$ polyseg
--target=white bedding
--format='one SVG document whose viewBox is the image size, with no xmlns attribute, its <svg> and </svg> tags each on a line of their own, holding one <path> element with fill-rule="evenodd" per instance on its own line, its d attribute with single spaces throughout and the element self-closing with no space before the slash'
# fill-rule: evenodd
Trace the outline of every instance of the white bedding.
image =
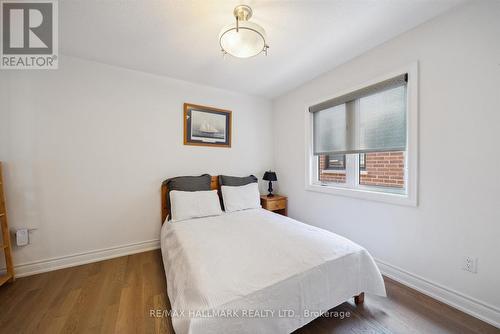
<svg viewBox="0 0 500 334">
<path fill-rule="evenodd" d="M 372 258 L 364 248 L 338 235 L 262 209 L 252 209 L 210 217 L 194 219 L 176 223 L 164 223 L 161 233 L 161 246 L 167 281 L 168 294 L 173 311 L 172 324 L 177 334 L 195 333 L 289 333 L 311 321 L 320 314 L 344 302 L 353 296 L 363 292 L 385 296 L 385 288 L 382 277 Z"/>
</svg>

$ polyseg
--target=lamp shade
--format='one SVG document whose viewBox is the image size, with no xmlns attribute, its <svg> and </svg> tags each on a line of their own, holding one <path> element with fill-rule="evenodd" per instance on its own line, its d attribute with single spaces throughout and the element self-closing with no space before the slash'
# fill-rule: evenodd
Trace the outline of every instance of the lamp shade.
<svg viewBox="0 0 500 334">
<path fill-rule="evenodd" d="M 268 181 L 277 181 L 277 176 L 275 172 L 271 171 L 266 171 L 263 177 L 263 180 Z"/>
<path fill-rule="evenodd" d="M 267 56 L 267 51 L 269 47 L 266 42 L 266 34 L 264 30 L 260 25 L 248 21 L 252 16 L 253 10 L 247 5 L 239 5 L 234 8 L 233 14 L 236 20 L 235 22 L 223 28 L 219 35 L 219 41 L 221 49 L 224 55 L 227 54 L 240 58 L 247 58 L 255 56 L 261 53 L 265 53 Z"/>
<path fill-rule="evenodd" d="M 240 58 L 247 58 L 255 56 L 266 50 L 266 35 L 264 29 L 258 25 L 254 23 L 246 21 L 240 21 L 238 29 L 234 23 L 222 29 L 219 38 L 220 45 L 223 50 L 233 56 Z"/>
</svg>

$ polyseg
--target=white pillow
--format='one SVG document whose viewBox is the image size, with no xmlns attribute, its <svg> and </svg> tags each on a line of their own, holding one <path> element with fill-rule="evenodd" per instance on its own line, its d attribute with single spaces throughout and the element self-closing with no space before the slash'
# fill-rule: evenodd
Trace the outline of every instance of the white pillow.
<svg viewBox="0 0 500 334">
<path fill-rule="evenodd" d="M 261 208 L 260 201 L 260 195 L 257 183 L 252 183 L 242 186 L 221 186 L 222 197 L 223 197 L 224 208 L 226 212 L 230 212 L 248 209 Z"/>
<path fill-rule="evenodd" d="M 203 191 L 184 191 L 172 190 L 169 195 L 170 197 L 172 222 L 176 222 L 193 218 L 222 215 L 222 212 L 219 199 L 217 194 L 217 190 Z"/>
</svg>

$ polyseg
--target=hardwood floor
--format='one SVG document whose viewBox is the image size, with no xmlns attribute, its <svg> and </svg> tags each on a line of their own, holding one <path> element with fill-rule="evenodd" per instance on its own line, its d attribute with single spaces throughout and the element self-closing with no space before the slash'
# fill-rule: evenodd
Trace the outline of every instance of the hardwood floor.
<svg viewBox="0 0 500 334">
<path fill-rule="evenodd" d="M 165 278 L 159 251 L 152 251 L 18 279 L 13 283 L 0 287 L 0 333 L 174 333 L 168 318 L 150 316 L 150 310 L 161 310 L 169 308 Z M 397 283 L 386 278 L 388 298 L 377 297 L 366 295 L 364 304 L 356 307 L 353 301 L 346 302 L 331 311 L 350 313 L 350 317 L 338 318 L 319 318 L 295 332 L 296 334 L 317 333 L 466 333 L 500 333 L 500 330 Z"/>
</svg>

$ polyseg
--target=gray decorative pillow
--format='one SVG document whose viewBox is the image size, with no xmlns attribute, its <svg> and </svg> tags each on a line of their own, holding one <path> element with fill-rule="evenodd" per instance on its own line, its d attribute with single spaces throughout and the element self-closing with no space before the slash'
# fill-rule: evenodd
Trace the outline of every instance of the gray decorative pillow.
<svg viewBox="0 0 500 334">
<path fill-rule="evenodd" d="M 219 182 L 220 186 L 243 186 L 248 184 L 257 182 L 259 180 L 253 175 L 252 175 L 245 177 L 238 177 L 232 176 L 220 175 L 219 178 Z"/>
<path fill-rule="evenodd" d="M 211 176 L 208 174 L 204 174 L 200 176 L 181 176 L 168 179 L 164 182 L 168 185 L 167 202 L 167 206 L 170 212 L 170 197 L 169 193 L 173 190 L 186 191 L 202 191 L 211 190 Z"/>
</svg>

